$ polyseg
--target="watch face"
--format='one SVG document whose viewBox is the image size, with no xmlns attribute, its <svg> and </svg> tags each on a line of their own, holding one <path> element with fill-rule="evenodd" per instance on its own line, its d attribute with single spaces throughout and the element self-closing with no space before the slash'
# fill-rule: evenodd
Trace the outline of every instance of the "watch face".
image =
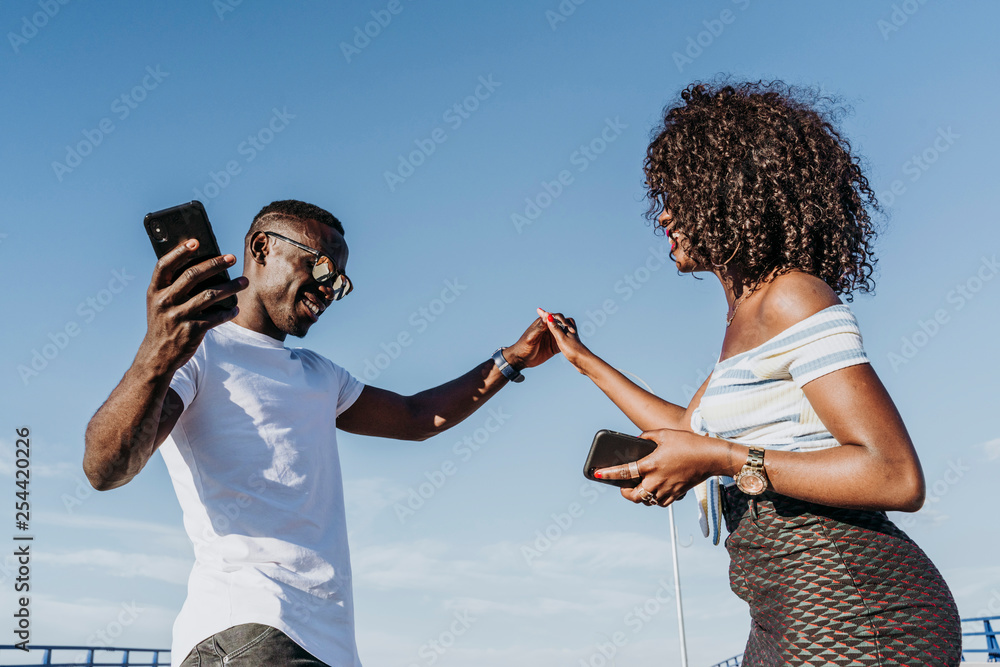
<svg viewBox="0 0 1000 667">
<path fill-rule="evenodd" d="M 755 472 L 750 472 L 740 476 L 736 483 L 739 489 L 745 493 L 751 495 L 756 495 L 763 492 L 765 486 L 763 478 Z"/>
</svg>

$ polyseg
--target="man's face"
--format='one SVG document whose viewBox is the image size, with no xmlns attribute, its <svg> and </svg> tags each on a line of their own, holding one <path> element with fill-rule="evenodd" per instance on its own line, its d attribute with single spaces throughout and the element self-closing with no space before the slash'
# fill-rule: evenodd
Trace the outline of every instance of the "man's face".
<svg viewBox="0 0 1000 667">
<path fill-rule="evenodd" d="M 331 283 L 321 284 L 313 276 L 313 267 L 316 261 L 315 254 L 273 236 L 267 236 L 267 260 L 263 269 L 264 279 L 257 289 L 257 296 L 275 328 L 288 335 L 303 337 L 332 301 L 333 291 Z M 310 220 L 303 224 L 276 224 L 273 232 L 316 250 L 330 258 L 341 272 L 346 271 L 348 248 L 343 236 L 332 227 Z"/>
</svg>

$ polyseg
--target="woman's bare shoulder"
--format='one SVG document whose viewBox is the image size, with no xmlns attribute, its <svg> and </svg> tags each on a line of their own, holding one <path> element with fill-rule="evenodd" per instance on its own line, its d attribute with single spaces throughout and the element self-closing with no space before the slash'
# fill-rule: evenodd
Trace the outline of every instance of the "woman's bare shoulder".
<svg viewBox="0 0 1000 667">
<path fill-rule="evenodd" d="M 775 335 L 814 314 L 824 309 L 842 302 L 832 288 L 819 278 L 809 273 L 795 270 L 779 275 L 765 285 L 758 313 L 762 327 L 771 335 Z"/>
</svg>

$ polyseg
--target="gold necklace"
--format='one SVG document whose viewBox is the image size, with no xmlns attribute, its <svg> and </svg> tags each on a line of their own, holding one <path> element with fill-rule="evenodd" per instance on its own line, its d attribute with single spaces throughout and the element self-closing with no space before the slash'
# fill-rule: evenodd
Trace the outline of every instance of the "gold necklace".
<svg viewBox="0 0 1000 667">
<path fill-rule="evenodd" d="M 735 317 L 736 312 L 739 306 L 746 297 L 750 294 L 750 290 L 748 288 L 739 298 L 738 297 L 734 303 L 731 314 L 726 318 L 726 323 L 727 329 L 731 324 L 731 323 Z"/>
</svg>

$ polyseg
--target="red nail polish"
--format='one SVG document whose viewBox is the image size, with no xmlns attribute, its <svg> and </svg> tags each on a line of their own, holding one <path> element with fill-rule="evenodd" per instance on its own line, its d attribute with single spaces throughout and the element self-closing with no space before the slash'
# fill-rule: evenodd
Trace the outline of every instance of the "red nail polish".
<svg viewBox="0 0 1000 667">
<path fill-rule="evenodd" d="M 547 319 L 548 319 L 549 322 L 553 322 L 554 320 L 554 319 L 552 315 L 553 314 L 549 314 Z"/>
<path fill-rule="evenodd" d="M 595 471 L 594 474 L 595 478 L 600 479 L 602 479 L 602 475 L 599 471 Z"/>
</svg>

